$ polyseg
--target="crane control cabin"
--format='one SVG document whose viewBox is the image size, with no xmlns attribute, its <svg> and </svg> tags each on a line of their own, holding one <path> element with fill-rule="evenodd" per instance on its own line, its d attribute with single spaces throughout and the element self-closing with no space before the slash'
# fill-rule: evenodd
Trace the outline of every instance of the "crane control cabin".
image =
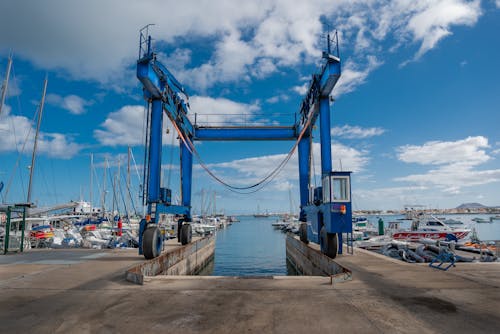
<svg viewBox="0 0 500 334">
<path fill-rule="evenodd" d="M 178 240 L 183 245 L 191 242 L 191 199 L 193 155 L 197 155 L 194 141 L 256 141 L 283 140 L 296 141 L 293 149 L 298 148 L 300 203 L 300 237 L 302 241 L 319 243 L 322 252 L 333 258 L 342 251 L 342 233 L 352 233 L 352 221 L 350 179 L 350 172 L 332 170 L 330 103 L 330 95 L 341 74 L 341 63 L 338 50 L 338 39 L 336 33 L 332 41 L 328 35 L 327 50 L 323 52 L 323 63 L 320 71 L 312 76 L 307 93 L 301 104 L 294 123 L 287 126 L 260 125 L 252 126 L 200 126 L 192 123 L 188 117 L 189 110 L 188 95 L 184 87 L 165 66 L 157 60 L 151 46 L 151 38 L 147 27 L 141 30 L 139 58 L 137 62 L 137 77 L 143 85 L 144 98 L 148 102 L 145 169 L 144 176 L 144 200 L 147 207 L 147 215 L 141 220 L 139 234 L 139 253 L 150 259 L 156 257 L 161 253 L 163 238 L 158 228 L 159 215 L 163 213 L 178 216 Z M 171 189 L 161 187 L 162 124 L 164 115 L 169 118 L 180 139 L 180 204 L 174 205 L 171 200 Z M 312 188 L 311 184 L 312 129 L 318 117 L 321 149 L 321 187 Z"/>
</svg>

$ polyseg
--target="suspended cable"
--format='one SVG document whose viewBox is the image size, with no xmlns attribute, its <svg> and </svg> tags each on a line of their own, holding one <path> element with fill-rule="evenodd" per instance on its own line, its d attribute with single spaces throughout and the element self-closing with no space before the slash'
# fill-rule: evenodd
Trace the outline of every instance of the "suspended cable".
<svg viewBox="0 0 500 334">
<path fill-rule="evenodd" d="M 204 162 L 191 140 L 183 135 L 176 123 L 172 120 L 172 124 L 178 133 L 180 138 L 190 153 L 192 153 L 197 159 L 201 167 L 215 180 L 230 190 L 237 193 L 246 194 L 254 193 L 260 190 L 268 184 L 275 178 L 288 162 L 291 158 L 303 136 L 309 128 L 312 118 L 313 117 L 308 117 L 308 119 L 302 130 L 293 146 L 283 161 L 282 160 L 275 169 L 271 171 L 268 175 L 258 182 L 250 186 L 240 187 L 231 185 L 223 180 L 212 172 Z M 242 190 L 249 190 L 254 188 L 258 188 L 244 193 Z"/>
</svg>

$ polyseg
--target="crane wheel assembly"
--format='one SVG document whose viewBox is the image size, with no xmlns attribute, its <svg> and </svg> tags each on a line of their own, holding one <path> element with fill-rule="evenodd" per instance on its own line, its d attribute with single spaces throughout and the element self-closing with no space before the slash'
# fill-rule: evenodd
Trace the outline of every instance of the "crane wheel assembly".
<svg viewBox="0 0 500 334">
<path fill-rule="evenodd" d="M 142 245 L 142 251 L 146 259 L 152 259 L 159 256 L 161 252 L 162 248 L 162 236 L 160 231 L 158 227 L 154 225 L 147 227 L 143 234 Z"/>
<path fill-rule="evenodd" d="M 307 224 L 306 222 L 302 222 L 299 227 L 299 232 L 300 240 L 305 243 L 308 244 L 309 242 L 307 234 Z"/>
<path fill-rule="evenodd" d="M 326 228 L 323 226 L 320 231 L 320 246 L 321 252 L 333 259 L 336 258 L 337 254 L 338 246 L 338 240 L 337 233 L 328 233 Z"/>
<path fill-rule="evenodd" d="M 187 223 L 183 223 L 180 232 L 180 241 L 182 245 L 185 245 L 190 243 L 192 239 L 192 229 L 191 224 Z"/>
</svg>

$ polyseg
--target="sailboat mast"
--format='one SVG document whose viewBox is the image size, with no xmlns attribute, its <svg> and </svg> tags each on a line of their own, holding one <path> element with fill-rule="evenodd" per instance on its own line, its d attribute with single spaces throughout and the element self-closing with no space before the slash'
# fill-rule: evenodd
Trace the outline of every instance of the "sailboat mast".
<svg viewBox="0 0 500 334">
<path fill-rule="evenodd" d="M 2 86 L 2 90 L 0 102 L 0 114 L 1 116 L 3 106 L 5 101 L 8 85 L 10 74 L 12 62 L 12 52 L 9 56 L 7 67 L 7 69 L 3 85 Z"/>
<path fill-rule="evenodd" d="M 106 208 L 106 180 L 107 174 L 106 176 L 107 166 L 107 157 L 105 157 L 105 161 L 103 171 L 103 180 L 102 197 L 102 201 L 101 199 L 102 205 L 102 214 L 103 218 L 105 216 Z"/>
<path fill-rule="evenodd" d="M 217 214 L 216 203 L 216 192 L 214 189 L 213 197 L 213 201 L 214 201 L 213 205 L 214 209 L 214 216 L 218 215 Z"/>
<path fill-rule="evenodd" d="M 28 188 L 27 203 L 31 203 L 32 187 L 33 174 L 35 167 L 36 158 L 37 144 L 40 127 L 43 111 L 45 100 L 47 85 L 48 81 L 48 77 L 46 75 L 44 82 L 43 92 L 39 110 L 37 125 L 34 142 L 34 146 L 32 154 L 32 158 L 31 162 L 30 171 L 29 183 Z"/>
<path fill-rule="evenodd" d="M 90 211 L 92 215 L 93 209 L 93 153 L 91 153 L 90 156 L 90 165 L 91 163 L 90 170 L 90 198 L 89 196 L 90 204 Z"/>
<path fill-rule="evenodd" d="M 132 147 L 128 146 L 128 150 L 127 171 L 127 195 L 127 218 L 130 219 L 130 213 L 128 209 L 129 208 L 132 206 L 133 200 L 131 197 L 130 187 L 131 187 L 130 173 L 131 161 L 131 148 Z"/>
</svg>

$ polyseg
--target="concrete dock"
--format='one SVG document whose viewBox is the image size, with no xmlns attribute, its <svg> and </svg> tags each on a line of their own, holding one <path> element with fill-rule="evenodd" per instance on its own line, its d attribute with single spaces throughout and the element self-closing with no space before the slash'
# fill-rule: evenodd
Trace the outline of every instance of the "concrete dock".
<svg viewBox="0 0 500 334">
<path fill-rule="evenodd" d="M 143 286 L 126 281 L 125 274 L 127 270 L 144 262 L 135 250 L 35 250 L 22 254 L 0 256 L 0 333 L 135 333 L 139 332 L 178 333 L 375 333 L 497 333 L 500 326 L 500 263 L 460 263 L 446 272 L 433 269 L 425 265 L 406 264 L 355 248 L 354 255 L 342 255 L 335 260 L 352 271 L 352 281 L 330 284 L 330 277 L 283 277 L 251 278 L 175 276 L 161 276 L 149 279 Z"/>
</svg>

